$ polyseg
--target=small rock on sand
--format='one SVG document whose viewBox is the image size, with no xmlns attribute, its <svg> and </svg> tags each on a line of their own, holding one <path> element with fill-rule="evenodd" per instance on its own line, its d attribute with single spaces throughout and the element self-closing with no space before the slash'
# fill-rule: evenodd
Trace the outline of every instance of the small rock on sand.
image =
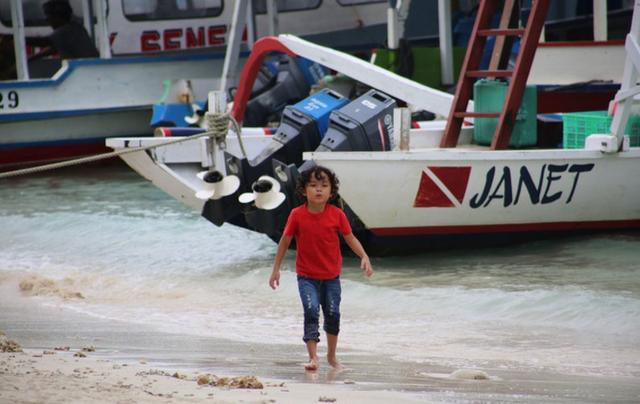
<svg viewBox="0 0 640 404">
<path fill-rule="evenodd" d="M 20 345 L 16 342 L 12 340 L 8 339 L 8 338 L 1 330 L 0 332 L 0 352 L 23 352 L 23 351 Z"/>
<path fill-rule="evenodd" d="M 197 378 L 197 384 L 200 385 L 211 384 L 211 375 L 199 375 Z"/>
<path fill-rule="evenodd" d="M 198 375 L 196 380 L 198 385 L 203 385 L 207 384 L 219 387 L 242 389 L 263 389 L 264 385 L 254 376 L 241 376 L 232 378 L 224 377 L 219 377 L 209 374 Z"/>
<path fill-rule="evenodd" d="M 232 378 L 229 384 L 230 388 L 249 389 L 263 389 L 263 384 L 254 376 L 243 376 L 239 377 Z"/>
<path fill-rule="evenodd" d="M 480 370 L 470 369 L 460 369 L 451 373 L 450 378 L 456 379 L 467 380 L 488 380 L 490 379 L 489 375 L 485 372 Z"/>
</svg>

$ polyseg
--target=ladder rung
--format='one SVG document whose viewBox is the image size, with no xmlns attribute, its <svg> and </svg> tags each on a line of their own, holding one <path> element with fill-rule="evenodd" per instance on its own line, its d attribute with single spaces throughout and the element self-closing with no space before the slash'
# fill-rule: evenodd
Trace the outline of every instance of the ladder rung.
<svg viewBox="0 0 640 404">
<path fill-rule="evenodd" d="M 455 118 L 463 118 L 467 117 L 476 118 L 496 118 L 500 116 L 500 112 L 468 112 L 464 111 L 466 112 L 456 112 L 453 114 Z"/>
<path fill-rule="evenodd" d="M 520 28 L 513 28 L 509 29 L 482 29 L 477 31 L 477 35 L 486 37 L 491 36 L 519 36 L 524 35 L 526 29 Z"/>
<path fill-rule="evenodd" d="M 514 74 L 512 70 L 471 70 L 466 72 L 466 77 L 473 77 L 477 78 L 486 77 L 510 77 Z"/>
</svg>

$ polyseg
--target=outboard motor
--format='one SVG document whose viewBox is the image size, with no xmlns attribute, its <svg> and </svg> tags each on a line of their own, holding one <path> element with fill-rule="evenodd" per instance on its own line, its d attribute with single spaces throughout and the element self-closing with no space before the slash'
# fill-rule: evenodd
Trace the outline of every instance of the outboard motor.
<svg viewBox="0 0 640 404">
<path fill-rule="evenodd" d="M 393 109 L 396 104 L 394 99 L 376 90 L 371 90 L 343 107 L 330 113 L 328 129 L 316 151 L 384 151 L 391 150 L 390 135 L 393 129 Z M 274 179 L 278 181 L 277 191 L 285 197 L 276 210 L 262 209 L 258 206 L 245 210 L 245 218 L 252 228 L 267 235 L 276 241 L 280 236 L 286 222 L 288 212 L 302 201 L 295 191 L 297 179 L 300 172 L 312 167 L 314 163 L 310 160 L 298 168 L 298 159 L 286 161 L 286 153 L 271 153 L 271 158 L 263 160 L 263 165 L 270 161 L 273 167 Z M 282 161 L 277 160 L 280 155 L 285 157 Z M 247 178 L 246 172 L 240 178 Z"/>
<path fill-rule="evenodd" d="M 375 89 L 372 89 L 337 111 L 332 112 L 329 118 L 329 127 L 320 145 L 315 151 L 387 151 L 392 149 L 391 136 L 393 129 L 393 109 L 397 106 L 394 99 Z M 304 171 L 315 165 L 311 160 L 300 166 L 299 171 Z"/>
<path fill-rule="evenodd" d="M 266 207 L 259 202 L 247 201 L 238 201 L 238 194 L 244 190 L 251 190 L 259 195 L 261 187 L 255 185 L 263 175 L 273 175 L 272 160 L 275 158 L 298 165 L 302 162 L 302 152 L 314 150 L 319 144 L 328 124 L 329 116 L 332 111 L 346 104 L 348 100 L 328 89 L 324 89 L 300 102 L 285 109 L 281 124 L 270 143 L 260 154 L 250 161 L 245 158 L 240 158 L 225 152 L 227 178 L 210 175 L 206 179 L 214 178 L 218 181 L 231 181 L 227 177 L 240 178 L 233 194 L 217 192 L 208 197 L 201 198 L 207 200 L 203 209 L 202 215 L 217 226 L 227 222 L 244 227 L 249 226 L 256 229 L 264 227 L 278 227 L 272 224 L 274 212 L 264 213 Z M 285 210 L 285 219 L 289 210 Z M 203 189 L 210 187 L 203 185 Z M 201 195 L 209 195 L 202 192 Z M 278 206 L 283 202 L 279 201 Z"/>
<path fill-rule="evenodd" d="M 394 99 L 376 90 L 372 89 L 344 107 L 332 113 L 329 119 L 329 129 L 316 151 L 386 151 L 391 150 L 390 134 L 393 129 L 393 110 L 396 104 Z"/>
<path fill-rule="evenodd" d="M 265 126 L 271 121 L 279 120 L 285 106 L 305 98 L 309 93 L 311 86 L 319 81 L 326 73 L 325 68 L 304 58 L 292 58 L 288 56 L 283 56 L 278 65 L 278 71 L 275 84 L 266 91 L 248 101 L 243 123 L 247 127 L 260 127 Z"/>
<path fill-rule="evenodd" d="M 231 172 L 239 176 L 247 187 L 262 175 L 272 175 L 272 165 L 271 160 L 276 159 L 280 161 L 297 165 L 302 164 L 302 152 L 316 149 L 328 127 L 330 113 L 348 103 L 348 99 L 328 89 L 324 89 L 291 106 L 287 106 L 283 113 L 281 123 L 268 146 L 264 148 L 260 154 L 250 161 L 245 158 L 239 158 L 227 153 L 225 157 L 227 172 Z"/>
</svg>

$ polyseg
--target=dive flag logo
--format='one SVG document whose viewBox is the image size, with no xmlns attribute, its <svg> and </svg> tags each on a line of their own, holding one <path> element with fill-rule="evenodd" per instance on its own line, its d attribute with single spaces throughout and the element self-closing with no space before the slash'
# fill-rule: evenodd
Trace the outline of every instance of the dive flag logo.
<svg viewBox="0 0 640 404">
<path fill-rule="evenodd" d="M 423 207 L 460 207 L 463 202 L 469 179 L 471 168 L 470 166 L 460 167 L 454 167 L 448 166 L 444 167 L 432 166 L 428 166 L 422 172 L 419 187 L 414 202 L 414 207 L 418 208 Z"/>
</svg>

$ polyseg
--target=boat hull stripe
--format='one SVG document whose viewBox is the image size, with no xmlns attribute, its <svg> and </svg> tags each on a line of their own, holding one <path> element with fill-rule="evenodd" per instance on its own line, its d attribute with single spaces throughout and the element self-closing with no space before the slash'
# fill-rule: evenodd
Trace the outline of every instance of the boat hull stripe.
<svg viewBox="0 0 640 404">
<path fill-rule="evenodd" d="M 6 114 L 0 115 L 0 123 L 30 120 L 52 119 L 106 113 L 137 111 L 143 111 L 150 110 L 152 106 L 150 105 L 137 105 L 135 106 L 116 107 L 108 108 L 78 109 L 71 110 L 51 111 L 27 112 L 11 114 Z"/>
<path fill-rule="evenodd" d="M 509 224 L 476 225 L 456 226 L 435 226 L 413 227 L 373 228 L 369 230 L 376 236 L 403 236 L 426 235 L 461 234 L 502 233 L 527 232 L 534 231 L 561 231 L 594 230 L 619 229 L 630 228 L 640 228 L 640 219 L 636 220 L 594 221 L 535 223 Z"/>
</svg>

